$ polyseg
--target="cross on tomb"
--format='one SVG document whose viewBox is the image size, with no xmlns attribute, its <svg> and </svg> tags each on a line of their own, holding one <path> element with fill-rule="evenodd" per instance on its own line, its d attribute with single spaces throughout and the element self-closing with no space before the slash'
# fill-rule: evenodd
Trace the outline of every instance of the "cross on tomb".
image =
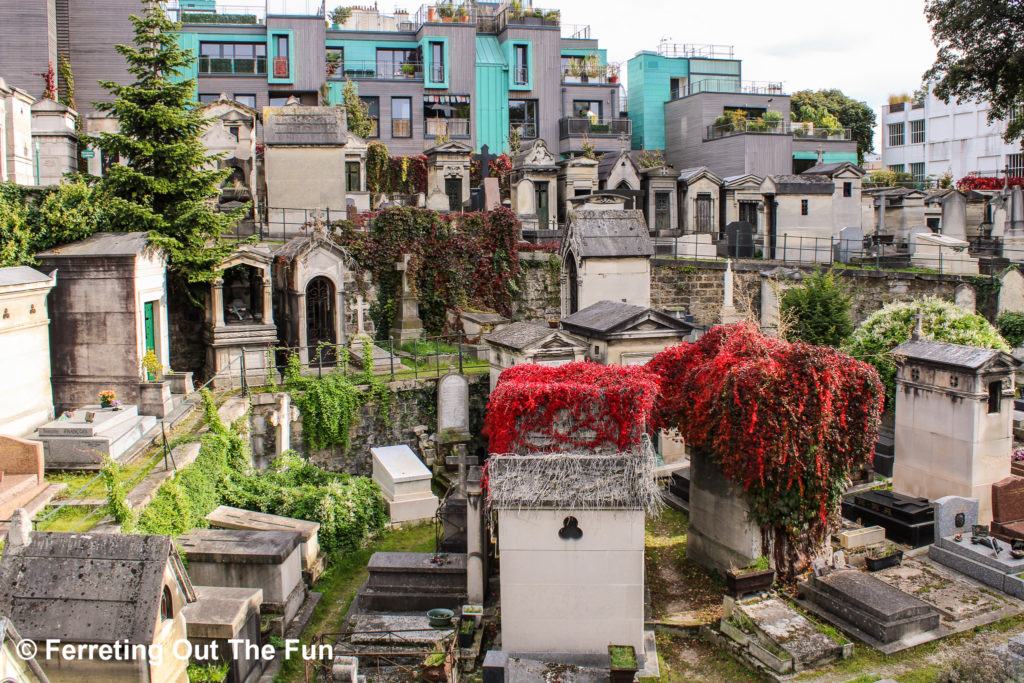
<svg viewBox="0 0 1024 683">
<path fill-rule="evenodd" d="M 360 335 L 366 334 L 364 327 L 364 315 L 369 312 L 370 304 L 365 301 L 361 295 L 357 295 L 356 300 L 355 308 L 357 319 L 357 334 Z"/>
<path fill-rule="evenodd" d="M 822 165 L 823 161 L 823 157 L 825 149 L 820 143 L 817 149 L 817 163 Z"/>
<path fill-rule="evenodd" d="M 498 158 L 496 155 L 490 155 L 489 146 L 485 144 L 480 148 L 480 154 L 476 155 L 477 160 L 481 162 L 481 178 L 489 178 L 489 171 L 490 163 Z"/>
<path fill-rule="evenodd" d="M 466 444 L 457 444 L 455 448 L 456 455 L 451 455 L 446 457 L 446 463 L 449 465 L 458 465 L 458 492 L 464 496 L 466 492 L 467 476 L 467 466 L 478 466 L 478 458 L 474 455 L 466 455 Z"/>
<path fill-rule="evenodd" d="M 402 273 L 402 294 L 410 294 L 411 292 L 408 281 L 408 275 L 409 263 L 413 255 L 405 253 L 407 254 L 402 254 L 401 260 L 395 263 L 395 269 Z"/>
</svg>

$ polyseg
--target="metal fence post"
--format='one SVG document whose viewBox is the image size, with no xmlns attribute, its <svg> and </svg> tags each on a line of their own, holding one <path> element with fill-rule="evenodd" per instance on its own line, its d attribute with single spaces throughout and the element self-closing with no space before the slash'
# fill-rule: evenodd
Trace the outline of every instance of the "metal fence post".
<svg viewBox="0 0 1024 683">
<path fill-rule="evenodd" d="M 459 330 L 458 337 L 459 368 L 460 375 L 464 372 L 463 366 L 463 349 L 462 342 L 463 334 L 462 330 Z"/>
<path fill-rule="evenodd" d="M 394 360 L 394 340 L 393 336 L 389 336 L 389 352 L 390 360 L 389 358 L 391 381 L 393 382 L 395 381 Z"/>
<path fill-rule="evenodd" d="M 246 373 L 245 348 L 243 347 L 241 351 L 240 358 L 241 387 L 242 394 L 247 396 L 248 392 Z"/>
</svg>

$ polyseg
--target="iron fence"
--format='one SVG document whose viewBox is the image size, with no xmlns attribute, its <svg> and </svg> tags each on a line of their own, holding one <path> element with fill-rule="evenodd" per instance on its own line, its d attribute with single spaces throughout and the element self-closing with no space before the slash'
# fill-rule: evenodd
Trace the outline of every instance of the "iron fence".
<svg viewBox="0 0 1024 683">
<path fill-rule="evenodd" d="M 612 136 L 631 135 L 631 120 L 627 118 L 603 119 L 584 117 L 568 117 L 559 120 L 560 138 L 591 136 Z"/>
</svg>

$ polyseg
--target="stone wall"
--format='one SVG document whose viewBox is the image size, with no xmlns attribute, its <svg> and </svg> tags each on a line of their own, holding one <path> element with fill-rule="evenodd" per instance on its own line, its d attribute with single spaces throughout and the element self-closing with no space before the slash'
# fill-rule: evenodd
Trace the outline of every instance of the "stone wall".
<svg viewBox="0 0 1024 683">
<path fill-rule="evenodd" d="M 522 296 L 515 308 L 516 319 L 527 321 L 536 321 L 557 320 L 561 319 L 560 284 L 561 263 L 557 256 L 544 253 L 520 253 L 523 268 L 522 289 Z"/>
<path fill-rule="evenodd" d="M 372 401 L 361 407 L 359 419 L 350 426 L 350 445 L 344 453 L 340 446 L 322 450 L 307 450 L 303 440 L 301 412 L 297 409 L 291 411 L 290 448 L 307 456 L 309 460 L 328 470 L 368 476 L 372 475 L 371 447 L 407 444 L 425 461 L 427 455 L 420 446 L 420 437 L 413 428 L 427 426 L 426 436 L 434 436 L 437 428 L 437 379 L 422 379 L 395 382 L 390 385 L 395 394 L 388 424 L 379 419 L 377 405 Z M 272 418 L 278 407 L 278 400 L 253 401 L 251 421 L 253 426 L 254 460 L 265 462 L 272 458 L 276 448 L 277 430 L 275 424 L 279 418 Z M 467 447 L 470 454 L 486 451 L 486 439 L 481 435 L 489 391 L 488 375 L 469 375 L 470 401 L 469 405 L 470 433 L 476 435 Z"/>
<path fill-rule="evenodd" d="M 168 336 L 170 341 L 169 356 L 170 368 L 177 372 L 194 372 L 194 384 L 198 386 L 210 378 L 205 376 L 206 353 L 204 309 L 192 303 L 184 286 L 177 277 L 170 276 L 167 283 L 168 293 Z M 201 297 L 203 285 L 198 285 L 192 291 L 193 296 Z"/>
</svg>

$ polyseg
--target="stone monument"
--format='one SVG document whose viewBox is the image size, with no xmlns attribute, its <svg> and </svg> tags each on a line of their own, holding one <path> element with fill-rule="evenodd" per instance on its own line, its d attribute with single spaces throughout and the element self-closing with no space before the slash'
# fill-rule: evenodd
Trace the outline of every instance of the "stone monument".
<svg viewBox="0 0 1024 683">
<path fill-rule="evenodd" d="M 396 344 L 418 339 L 423 333 L 422 321 L 419 316 L 419 307 L 418 300 L 409 280 L 409 263 L 412 257 L 410 254 L 403 254 L 402 260 L 395 264 L 395 269 L 401 273 L 401 291 L 396 302 L 396 309 L 390 332 Z"/>
<path fill-rule="evenodd" d="M 524 144 L 513 159 L 510 183 L 511 191 L 512 210 L 523 225 L 524 236 L 528 231 L 549 231 L 557 228 L 557 178 L 558 168 L 556 159 L 542 139 L 536 139 Z"/>
<path fill-rule="evenodd" d="M 735 307 L 734 302 L 734 274 L 731 265 L 731 259 L 727 261 L 727 268 L 724 277 L 724 298 L 720 318 L 722 324 L 731 324 L 742 320 L 742 317 Z"/>
<path fill-rule="evenodd" d="M 258 512 L 221 505 L 205 517 L 212 528 L 252 530 L 263 531 L 291 531 L 301 533 L 302 541 L 300 546 L 303 572 L 309 584 L 314 583 L 324 569 L 324 557 L 320 550 L 318 542 L 319 523 L 305 520 Z"/>
<path fill-rule="evenodd" d="M 13 437 L 0 435 L 0 520 L 10 519 L 17 508 L 26 508 L 30 515 L 34 514 L 48 503 L 58 489 L 58 485 L 49 485 L 44 478 L 44 457 L 42 444 L 36 441 L 29 441 Z"/>
<path fill-rule="evenodd" d="M 465 202 L 470 199 L 470 174 L 472 147 L 458 141 L 451 141 L 427 149 L 424 153 L 427 158 L 427 209 L 445 212 L 456 212 L 462 210 Z"/>
<path fill-rule="evenodd" d="M 434 518 L 438 505 L 438 499 L 431 489 L 432 476 L 430 471 L 406 444 L 392 446 L 371 448 L 373 463 L 373 479 L 381 487 L 382 493 L 387 504 L 392 525 Z"/>
</svg>

